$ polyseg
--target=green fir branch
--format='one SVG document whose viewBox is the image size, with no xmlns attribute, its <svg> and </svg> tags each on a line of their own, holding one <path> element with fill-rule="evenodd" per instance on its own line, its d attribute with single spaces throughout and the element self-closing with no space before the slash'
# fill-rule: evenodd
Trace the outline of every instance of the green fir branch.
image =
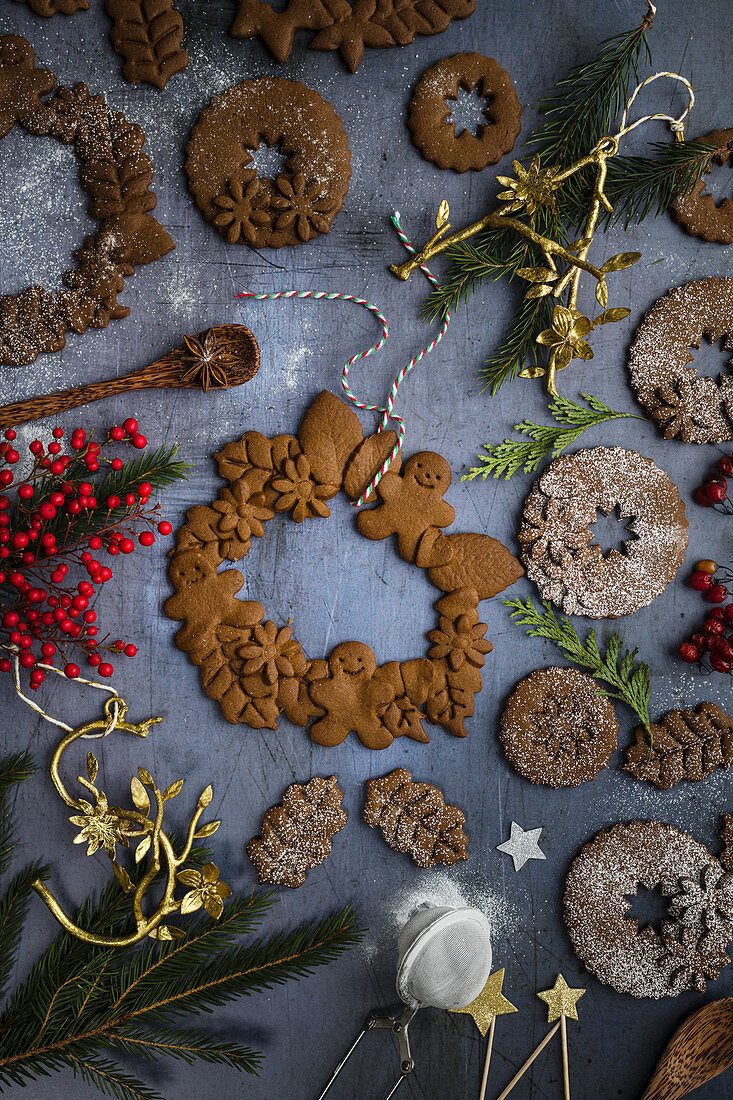
<svg viewBox="0 0 733 1100">
<path fill-rule="evenodd" d="M 104 1056 L 111 1052 L 157 1060 L 163 1055 L 192 1064 L 226 1065 L 248 1073 L 257 1073 L 263 1056 L 258 1051 L 198 1030 L 179 1026 L 179 1017 L 208 1011 L 241 995 L 250 995 L 311 973 L 318 966 L 331 961 L 362 938 L 350 909 L 301 928 L 244 944 L 241 938 L 257 930 L 276 899 L 271 893 L 254 893 L 228 901 L 219 923 L 203 915 L 187 925 L 182 939 L 168 943 L 154 941 L 133 949 L 90 945 L 61 931 L 9 999 L 0 1018 L 0 1093 L 15 1085 L 26 1086 L 40 1077 L 70 1069 L 88 1084 L 116 1100 L 162 1100 L 159 1093 Z M 32 881 L 45 873 L 35 865 L 19 872 L 0 898 L 0 984 L 6 984 L 13 967 Z M 129 927 L 129 898 L 112 879 L 96 901 L 90 898 L 79 908 L 78 925 L 111 936 Z M 12 837 L 7 802 L 11 787 L 34 770 L 31 759 L 23 753 L 0 761 L 0 824 L 8 860 Z M 199 868 L 212 857 L 208 847 L 198 846 L 190 853 L 188 865 Z M 139 866 L 130 875 L 135 883 L 143 871 Z"/>
<path fill-rule="evenodd" d="M 545 165 L 556 164 L 565 168 L 588 153 L 602 136 L 615 132 L 619 118 L 630 93 L 632 82 L 637 80 L 640 64 L 651 64 L 651 56 L 646 36 L 651 20 L 648 12 L 639 26 L 613 36 L 601 42 L 591 60 L 580 64 L 563 77 L 543 96 L 538 105 L 544 121 L 532 131 L 525 143 L 534 153 L 539 153 Z"/>
<path fill-rule="evenodd" d="M 14 848 L 14 835 L 12 814 L 9 802 L 9 797 L 13 788 L 34 774 L 37 769 L 32 757 L 28 752 L 20 752 L 8 756 L 0 761 L 0 874 L 5 874 L 10 864 Z"/>
<path fill-rule="evenodd" d="M 674 141 L 649 143 L 654 155 L 649 157 L 619 156 L 609 159 L 606 192 L 614 210 L 605 216 L 607 225 L 623 221 L 626 227 L 633 223 L 639 223 L 650 215 L 655 216 L 664 213 L 677 198 L 688 193 L 710 168 L 715 149 L 701 140 L 680 142 Z"/>
<path fill-rule="evenodd" d="M 550 325 L 555 302 L 550 296 L 538 299 L 527 299 L 522 302 L 502 342 L 483 363 L 480 372 L 482 391 L 488 389 L 493 397 L 505 382 L 513 380 L 528 365 L 537 365 L 545 349 L 535 341 L 539 333 Z"/>
<path fill-rule="evenodd" d="M 567 398 L 558 396 L 549 403 L 548 410 L 558 424 L 568 427 L 555 427 L 548 425 L 538 425 L 528 419 L 514 425 L 514 430 L 528 438 L 522 440 L 508 439 L 497 445 L 483 444 L 484 453 L 477 456 L 478 465 L 470 468 L 469 472 L 461 477 L 461 481 L 470 481 L 480 476 L 484 481 L 490 476 L 507 479 L 519 471 L 529 473 L 534 472 L 546 456 L 556 457 L 569 446 L 587 429 L 617 418 L 645 419 L 635 414 L 615 411 L 592 395 L 580 394 L 590 408 L 586 408 Z"/>
<path fill-rule="evenodd" d="M 595 632 L 591 627 L 584 641 L 580 639 L 566 615 L 558 620 L 550 603 L 543 600 L 544 611 L 539 611 L 528 597 L 526 604 L 519 600 L 504 600 L 514 622 L 528 628 L 526 632 L 529 636 L 547 639 L 560 649 L 571 663 L 584 669 L 603 684 L 599 689 L 601 693 L 628 706 L 637 716 L 645 728 L 649 730 L 650 671 L 647 664 L 636 661 L 638 649 L 621 651 L 622 641 L 618 634 L 613 634 L 608 641 L 604 655 L 600 652 Z"/>
</svg>

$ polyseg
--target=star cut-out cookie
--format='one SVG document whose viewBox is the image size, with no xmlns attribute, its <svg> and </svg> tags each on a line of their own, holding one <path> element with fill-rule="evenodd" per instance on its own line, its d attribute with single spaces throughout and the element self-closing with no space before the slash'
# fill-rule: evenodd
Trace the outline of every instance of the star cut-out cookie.
<svg viewBox="0 0 733 1100">
<path fill-rule="evenodd" d="M 562 974 L 558 974 L 556 981 L 552 989 L 540 992 L 536 995 L 548 1005 L 548 1024 L 562 1017 L 567 1017 L 578 1021 L 577 1003 L 587 990 L 580 988 L 572 988 L 568 986 Z"/>
<path fill-rule="evenodd" d="M 502 988 L 505 972 L 503 968 L 490 976 L 481 992 L 466 1006 L 451 1011 L 470 1015 L 474 1020 L 482 1036 L 485 1036 L 494 1018 L 500 1015 L 516 1012 L 517 1008 L 502 994 Z"/>
<path fill-rule="evenodd" d="M 497 850 L 510 855 L 514 864 L 515 871 L 520 871 L 527 861 L 533 859 L 545 861 L 546 857 L 539 847 L 539 838 L 543 830 L 542 827 L 524 831 L 516 822 L 512 821 L 510 836 L 508 840 L 497 846 Z"/>
</svg>

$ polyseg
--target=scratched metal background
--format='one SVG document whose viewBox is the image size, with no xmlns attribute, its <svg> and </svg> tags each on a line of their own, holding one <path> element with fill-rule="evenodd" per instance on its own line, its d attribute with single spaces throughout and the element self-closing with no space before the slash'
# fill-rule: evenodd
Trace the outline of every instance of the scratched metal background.
<svg viewBox="0 0 733 1100">
<path fill-rule="evenodd" d="M 375 322 L 356 306 L 323 303 L 235 304 L 238 289 L 318 288 L 343 290 L 375 300 L 392 321 L 390 346 L 354 371 L 354 388 L 370 400 L 380 400 L 396 370 L 429 335 L 416 315 L 425 287 L 416 276 L 405 286 L 388 275 L 387 264 L 402 255 L 387 218 L 397 208 L 412 239 L 424 240 L 440 199 L 448 197 L 457 224 L 481 214 L 493 193 L 493 172 L 461 176 L 439 171 L 419 157 L 404 126 L 409 92 L 427 65 L 456 51 L 480 50 L 498 58 L 512 75 L 529 125 L 540 91 L 590 53 L 598 40 L 639 22 L 642 0 L 581 4 L 573 0 L 480 0 L 474 17 L 406 49 L 368 53 L 357 75 L 346 74 L 337 56 L 296 47 L 288 64 L 276 66 L 257 41 L 236 42 L 227 36 L 232 4 L 180 0 L 192 65 L 164 91 L 124 83 L 100 0 L 91 12 L 46 20 L 4 0 L 0 29 L 25 34 L 61 83 L 88 82 L 145 129 L 156 172 L 157 214 L 175 239 L 177 251 L 128 280 L 122 300 L 133 308 L 129 319 L 70 340 L 64 352 L 0 375 L 4 402 L 141 368 L 189 333 L 223 321 L 246 321 L 262 344 L 263 370 L 249 386 L 222 395 L 153 392 L 92 407 L 82 417 L 100 429 L 134 412 L 152 443 L 179 441 L 195 473 L 166 497 L 168 514 L 177 526 L 189 506 L 214 499 L 218 488 L 211 452 L 251 427 L 269 434 L 295 430 L 304 409 L 323 386 L 337 391 L 343 360 L 375 339 Z M 563 929 L 560 910 L 564 874 L 573 855 L 598 829 L 618 820 L 656 817 L 687 829 L 716 850 L 716 820 L 729 805 L 725 772 L 665 794 L 642 786 L 619 770 L 621 752 L 592 786 L 556 791 L 533 787 L 510 770 L 497 746 L 496 727 L 503 700 L 520 676 L 556 660 L 551 647 L 524 639 L 498 600 L 483 605 L 494 647 L 466 741 L 431 727 L 429 747 L 403 740 L 378 755 L 352 740 L 335 750 L 320 748 L 285 720 L 276 734 L 229 726 L 199 688 L 198 674 L 172 645 L 173 626 L 159 610 L 167 591 L 162 545 L 121 562 L 102 599 L 104 621 L 141 647 L 135 662 L 119 662 L 116 683 L 137 718 L 160 712 L 167 720 L 143 748 L 115 738 L 99 748 L 105 788 L 118 798 L 138 762 L 166 781 L 185 775 L 191 796 L 212 779 L 215 813 L 225 821 L 215 844 L 224 878 L 238 889 L 255 885 L 244 846 L 289 782 L 337 772 L 351 819 L 328 860 L 297 893 L 285 891 L 266 925 L 269 932 L 354 903 L 369 934 L 364 946 L 307 979 L 217 1012 L 216 1026 L 266 1051 L 260 1079 L 241 1078 L 232 1070 L 161 1063 L 145 1071 L 166 1096 L 314 1097 L 370 1007 L 396 1005 L 392 971 L 398 922 L 419 898 L 478 900 L 495 917 L 495 964 L 507 967 L 505 990 L 520 1011 L 499 1021 L 488 1096 L 496 1095 L 547 1029 L 536 994 L 562 971 L 570 984 L 589 988 L 569 1035 L 575 1096 L 637 1097 L 669 1033 L 700 1000 L 694 994 L 656 1004 L 616 994 L 583 973 Z M 189 131 L 211 95 L 244 78 L 263 74 L 300 78 L 333 102 L 349 135 L 354 160 L 350 192 L 329 236 L 300 248 L 260 253 L 228 245 L 204 221 L 187 193 L 182 154 Z M 329 523 L 273 523 L 246 562 L 247 591 L 279 622 L 293 618 L 296 635 L 314 657 L 355 635 L 372 645 L 380 661 L 422 654 L 436 594 L 422 573 L 399 560 L 392 546 L 357 538 L 347 503 L 339 500 Z M 505 287 L 490 284 L 456 317 L 449 337 L 406 383 L 398 404 L 409 425 L 409 448 L 438 448 L 453 464 L 457 529 L 485 530 L 511 546 L 528 481 L 459 483 L 481 440 L 497 441 L 524 415 L 543 418 L 541 385 L 520 380 L 492 400 L 476 385 L 479 363 L 500 337 L 512 303 Z M 34 281 L 53 283 L 91 223 L 72 155 L 15 129 L 0 150 L 0 284 L 5 294 Z M 598 333 L 594 362 L 575 365 L 562 379 L 566 393 L 593 392 L 620 410 L 636 411 L 624 366 L 633 326 L 664 290 L 694 277 L 731 274 L 731 250 L 693 240 L 664 216 L 597 242 L 602 254 L 639 247 L 645 261 L 613 279 L 612 304 L 631 307 L 630 320 Z M 466 812 L 470 862 L 426 877 L 360 821 L 364 782 L 400 765 L 441 787 Z M 680 70 L 693 80 L 698 100 L 690 133 L 731 125 L 730 0 L 664 0 L 651 36 L 656 68 Z M 654 672 L 653 712 L 707 698 L 731 704 L 727 681 L 705 682 L 680 668 L 671 653 L 703 608 L 681 580 L 633 619 L 616 624 L 629 645 L 639 645 Z M 425 1010 L 413 1025 L 417 1071 L 401 1091 L 412 1098 L 472 1097 L 477 1094 L 483 1045 L 470 1018 Z M 22 856 L 51 860 L 55 885 L 69 905 L 106 879 L 105 859 L 85 861 L 42 773 L 18 795 Z M 619 421 L 586 441 L 635 445 L 668 470 L 686 499 L 719 452 L 664 442 L 648 422 Z M 380 1097 L 391 1083 L 397 1060 L 388 1036 L 371 1036 L 338 1096 Z M 30 746 L 41 763 L 48 758 L 55 732 L 15 699 L 8 681 L 2 687 L 3 733 L 8 750 Z M 690 557 L 729 558 L 729 521 L 690 506 Z M 497 850 L 513 818 L 526 828 L 541 826 L 546 862 L 529 863 L 519 875 Z M 559 1044 L 552 1044 L 516 1090 L 517 1097 L 556 1098 L 562 1091 Z M 50 710 L 82 721 L 96 713 L 97 697 L 55 681 L 44 686 L 42 700 Z M 55 931 L 40 903 L 32 906 L 18 974 Z M 97 1095 L 67 1075 L 31 1087 L 38 1100 Z M 644 104 L 679 109 L 682 95 L 658 83 Z M 699 1093 L 700 1099 L 733 1095 L 725 1076 Z M 630 151 L 666 134 L 658 123 L 629 142 Z M 719 370 L 723 354 L 712 348 L 702 357 L 704 370 Z M 629 741 L 633 716 L 619 707 L 622 746 Z M 708 995 L 732 993 L 731 974 L 726 971 Z M 731 189 L 724 169 L 712 184 Z M 531 593 L 523 581 L 512 595 Z"/>
</svg>

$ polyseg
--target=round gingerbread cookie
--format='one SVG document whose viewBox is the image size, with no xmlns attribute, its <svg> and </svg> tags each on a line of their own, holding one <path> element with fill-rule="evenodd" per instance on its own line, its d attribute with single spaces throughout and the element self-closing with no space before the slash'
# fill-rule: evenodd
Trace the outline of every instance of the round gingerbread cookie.
<svg viewBox="0 0 733 1100">
<path fill-rule="evenodd" d="M 503 155 L 512 149 L 521 128 L 522 109 L 508 73 L 494 60 L 477 53 L 468 53 L 442 59 L 426 71 L 415 89 L 409 108 L 408 125 L 414 143 L 424 157 L 442 169 L 451 169 L 460 173 L 470 170 L 479 171 L 499 161 Z M 449 122 L 452 112 L 450 100 L 457 101 L 459 87 L 469 93 L 475 91 L 488 101 L 483 113 L 487 121 L 479 125 L 475 135 L 466 129 L 456 135 L 456 122 Z"/>
<path fill-rule="evenodd" d="M 638 997 L 662 998 L 694 989 L 704 993 L 707 981 L 715 980 L 731 960 L 725 950 L 733 937 L 733 878 L 700 842 L 670 825 L 654 821 L 631 821 L 600 832 L 582 848 L 567 875 L 564 898 L 564 919 L 575 951 L 588 970 L 612 989 Z M 651 891 L 657 887 L 669 898 L 668 916 L 657 929 L 648 924 L 640 929 L 638 920 L 627 915 L 639 886 Z"/>
<path fill-rule="evenodd" d="M 617 746 L 619 726 L 613 705 L 590 676 L 575 669 L 563 667 L 552 667 L 536 671 L 521 681 L 507 700 L 500 722 L 500 738 L 507 758 L 519 774 L 534 783 L 554 787 L 572 787 L 593 779 L 608 763 Z"/>
<path fill-rule="evenodd" d="M 717 204 L 713 196 L 705 190 L 705 180 L 703 175 L 688 193 L 677 199 L 670 207 L 672 217 L 687 233 L 712 243 L 733 244 L 733 201 L 725 197 Z M 721 167 L 733 159 L 733 128 L 722 130 L 714 130 L 699 140 L 716 150 L 711 160 Z M 711 164 L 706 174 L 713 170 Z"/>
<path fill-rule="evenodd" d="M 645 316 L 636 333 L 629 357 L 631 384 L 641 405 L 663 430 L 665 439 L 679 437 L 686 443 L 719 443 L 733 440 L 733 375 L 722 372 L 717 379 L 698 375 L 690 349 L 699 349 L 703 336 L 712 344 L 724 338 L 726 350 L 733 350 L 733 279 L 709 277 L 675 288 L 658 300 Z"/>
<path fill-rule="evenodd" d="M 685 507 L 678 491 L 665 472 L 639 453 L 621 448 L 597 447 L 558 457 L 544 470 L 525 502 L 518 539 L 528 577 L 536 583 L 543 598 L 561 606 L 565 614 L 578 614 L 593 618 L 614 618 L 632 613 L 649 604 L 672 581 L 681 565 L 688 540 Z M 622 552 L 614 548 L 605 553 L 594 541 L 593 528 L 599 513 L 607 516 L 615 511 L 630 536 Z"/>
<path fill-rule="evenodd" d="M 346 133 L 332 105 L 301 83 L 282 79 L 262 78 L 233 86 L 215 98 L 201 114 L 187 147 L 186 169 L 190 190 L 204 215 L 230 243 L 248 243 L 256 248 L 285 246 L 306 242 L 328 231 L 347 194 L 351 171 L 351 157 Z M 278 146 L 287 159 L 284 172 L 274 180 L 258 176 L 252 154 L 263 143 L 269 147 Z"/>
</svg>

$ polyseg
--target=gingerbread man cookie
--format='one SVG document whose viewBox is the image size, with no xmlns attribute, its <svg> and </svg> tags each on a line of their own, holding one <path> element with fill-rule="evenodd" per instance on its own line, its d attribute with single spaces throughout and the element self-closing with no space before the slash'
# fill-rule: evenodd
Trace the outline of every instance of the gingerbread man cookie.
<svg viewBox="0 0 733 1100">
<path fill-rule="evenodd" d="M 318 743 L 329 747 L 341 744 L 353 729 L 365 747 L 373 749 L 388 747 L 394 738 L 383 722 L 380 714 L 395 698 L 395 689 L 385 680 L 373 678 L 377 668 L 376 657 L 368 646 L 355 640 L 337 645 L 328 658 L 328 677 L 310 684 L 310 699 L 327 714 L 311 727 L 311 738 Z"/>
<path fill-rule="evenodd" d="M 235 627 L 252 628 L 260 623 L 264 615 L 264 608 L 257 601 L 243 601 L 235 598 L 245 582 L 238 570 L 227 570 L 219 575 L 215 566 L 198 551 L 187 550 L 175 555 L 169 569 L 169 577 L 177 592 L 164 602 L 164 613 L 173 620 L 184 620 L 185 624 L 175 635 L 176 646 L 187 654 L 205 645 L 207 636 L 217 624 L 212 622 L 211 607 L 217 607 L 219 623 Z"/>
<path fill-rule="evenodd" d="M 359 531 L 370 540 L 383 540 L 393 534 L 397 535 L 399 553 L 403 559 L 411 563 L 416 562 L 422 567 L 445 564 L 449 559 L 442 548 L 444 540 L 440 529 L 449 526 L 455 520 L 455 510 L 442 497 L 451 484 L 451 467 L 441 455 L 424 450 L 413 455 L 407 461 L 401 474 L 386 473 L 376 488 L 382 503 L 373 509 L 360 513 L 357 520 Z"/>
</svg>

